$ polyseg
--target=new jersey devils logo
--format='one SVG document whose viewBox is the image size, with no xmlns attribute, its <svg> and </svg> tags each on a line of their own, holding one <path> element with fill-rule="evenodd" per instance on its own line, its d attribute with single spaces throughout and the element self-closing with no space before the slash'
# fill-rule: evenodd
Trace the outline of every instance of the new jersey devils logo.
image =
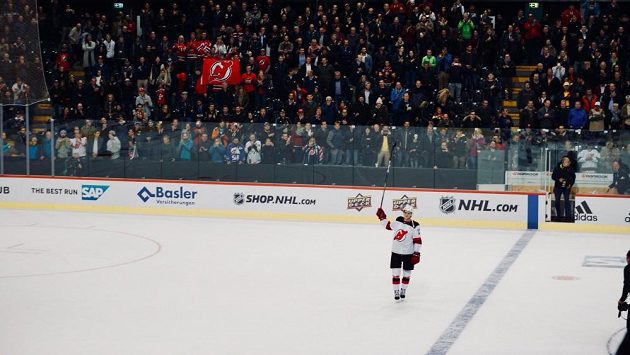
<svg viewBox="0 0 630 355">
<path fill-rule="evenodd" d="M 209 78 L 210 81 L 216 80 L 217 81 L 227 81 L 232 74 L 232 70 L 233 62 L 231 61 L 217 61 L 211 65 L 210 69 Z"/>
<path fill-rule="evenodd" d="M 403 241 L 408 233 L 407 231 L 400 229 L 398 229 L 394 237 L 394 240 L 399 241 Z"/>
</svg>

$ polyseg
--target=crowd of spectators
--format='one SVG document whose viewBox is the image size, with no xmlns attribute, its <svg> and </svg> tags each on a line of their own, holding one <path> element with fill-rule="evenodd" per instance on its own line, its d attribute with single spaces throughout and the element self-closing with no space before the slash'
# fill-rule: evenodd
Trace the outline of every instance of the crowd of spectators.
<svg viewBox="0 0 630 355">
<path fill-rule="evenodd" d="M 46 53 L 52 53 L 49 92 L 57 130 L 25 141 L 22 110 L 9 110 L 6 129 L 13 138 L 12 152 L 22 153 L 32 145 L 36 156 L 46 158 L 52 154 L 43 142 L 55 139 L 55 148 L 64 147 L 62 129 L 72 142 L 60 156 L 76 155 L 75 146 L 84 140 L 88 155 L 133 159 L 200 159 L 228 163 L 279 163 L 384 165 L 394 151 L 396 165 L 414 167 L 478 168 L 479 151 L 491 151 L 483 156 L 502 156 L 508 168 L 530 169 L 536 167 L 536 148 L 553 145 L 561 150 L 572 146 L 579 161 L 584 150 L 596 150 L 581 165 L 590 170 L 595 154 L 610 162 L 629 153 L 624 131 L 630 129 L 630 62 L 625 50 L 630 47 L 629 20 L 616 0 L 605 2 L 583 0 L 579 5 L 570 4 L 559 14 L 546 14 L 540 19 L 516 7 L 495 12 L 458 0 L 363 2 L 322 2 L 315 5 L 272 0 L 225 2 L 212 0 L 145 4 L 118 12 L 90 12 L 54 1 L 36 12 L 25 0 L 7 0 L 0 8 L 0 91 L 5 104 L 24 99 L 20 73 L 37 64 L 37 56 L 23 68 L 25 43 L 20 35 L 27 24 L 39 24 Z M 240 85 L 205 86 L 201 84 L 203 58 L 210 57 L 240 60 Z M 536 65 L 524 89 L 513 96 L 513 79 L 517 65 Z M 503 105 L 503 100 L 515 100 L 519 111 L 518 124 Z"/>
</svg>

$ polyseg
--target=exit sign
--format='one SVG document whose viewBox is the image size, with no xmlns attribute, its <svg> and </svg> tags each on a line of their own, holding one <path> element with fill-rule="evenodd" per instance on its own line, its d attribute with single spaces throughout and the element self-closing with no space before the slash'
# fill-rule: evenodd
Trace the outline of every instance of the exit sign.
<svg viewBox="0 0 630 355">
<path fill-rule="evenodd" d="M 539 3 L 537 2 L 530 2 L 529 4 L 529 8 L 535 9 L 539 8 Z"/>
<path fill-rule="evenodd" d="M 113 4 L 115 9 L 122 9 L 124 8 L 124 4 L 122 3 L 115 3 Z"/>
</svg>

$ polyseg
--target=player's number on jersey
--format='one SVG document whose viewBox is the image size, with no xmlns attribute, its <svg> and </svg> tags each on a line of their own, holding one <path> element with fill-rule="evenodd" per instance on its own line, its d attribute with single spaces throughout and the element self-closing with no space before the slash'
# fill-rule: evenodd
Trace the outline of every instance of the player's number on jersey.
<svg viewBox="0 0 630 355">
<path fill-rule="evenodd" d="M 404 240 L 408 232 L 404 230 L 398 230 L 395 235 L 393 240 L 400 241 Z"/>
</svg>

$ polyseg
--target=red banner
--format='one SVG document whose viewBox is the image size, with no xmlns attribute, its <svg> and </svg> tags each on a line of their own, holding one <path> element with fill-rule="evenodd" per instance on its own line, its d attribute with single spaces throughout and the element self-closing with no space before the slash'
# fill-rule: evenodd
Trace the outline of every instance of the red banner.
<svg viewBox="0 0 630 355">
<path fill-rule="evenodd" d="M 205 85 L 221 86 L 223 82 L 226 82 L 230 85 L 238 85 L 240 82 L 240 64 L 239 60 L 228 60 L 212 58 L 206 58 L 203 63 L 202 84 Z"/>
</svg>

